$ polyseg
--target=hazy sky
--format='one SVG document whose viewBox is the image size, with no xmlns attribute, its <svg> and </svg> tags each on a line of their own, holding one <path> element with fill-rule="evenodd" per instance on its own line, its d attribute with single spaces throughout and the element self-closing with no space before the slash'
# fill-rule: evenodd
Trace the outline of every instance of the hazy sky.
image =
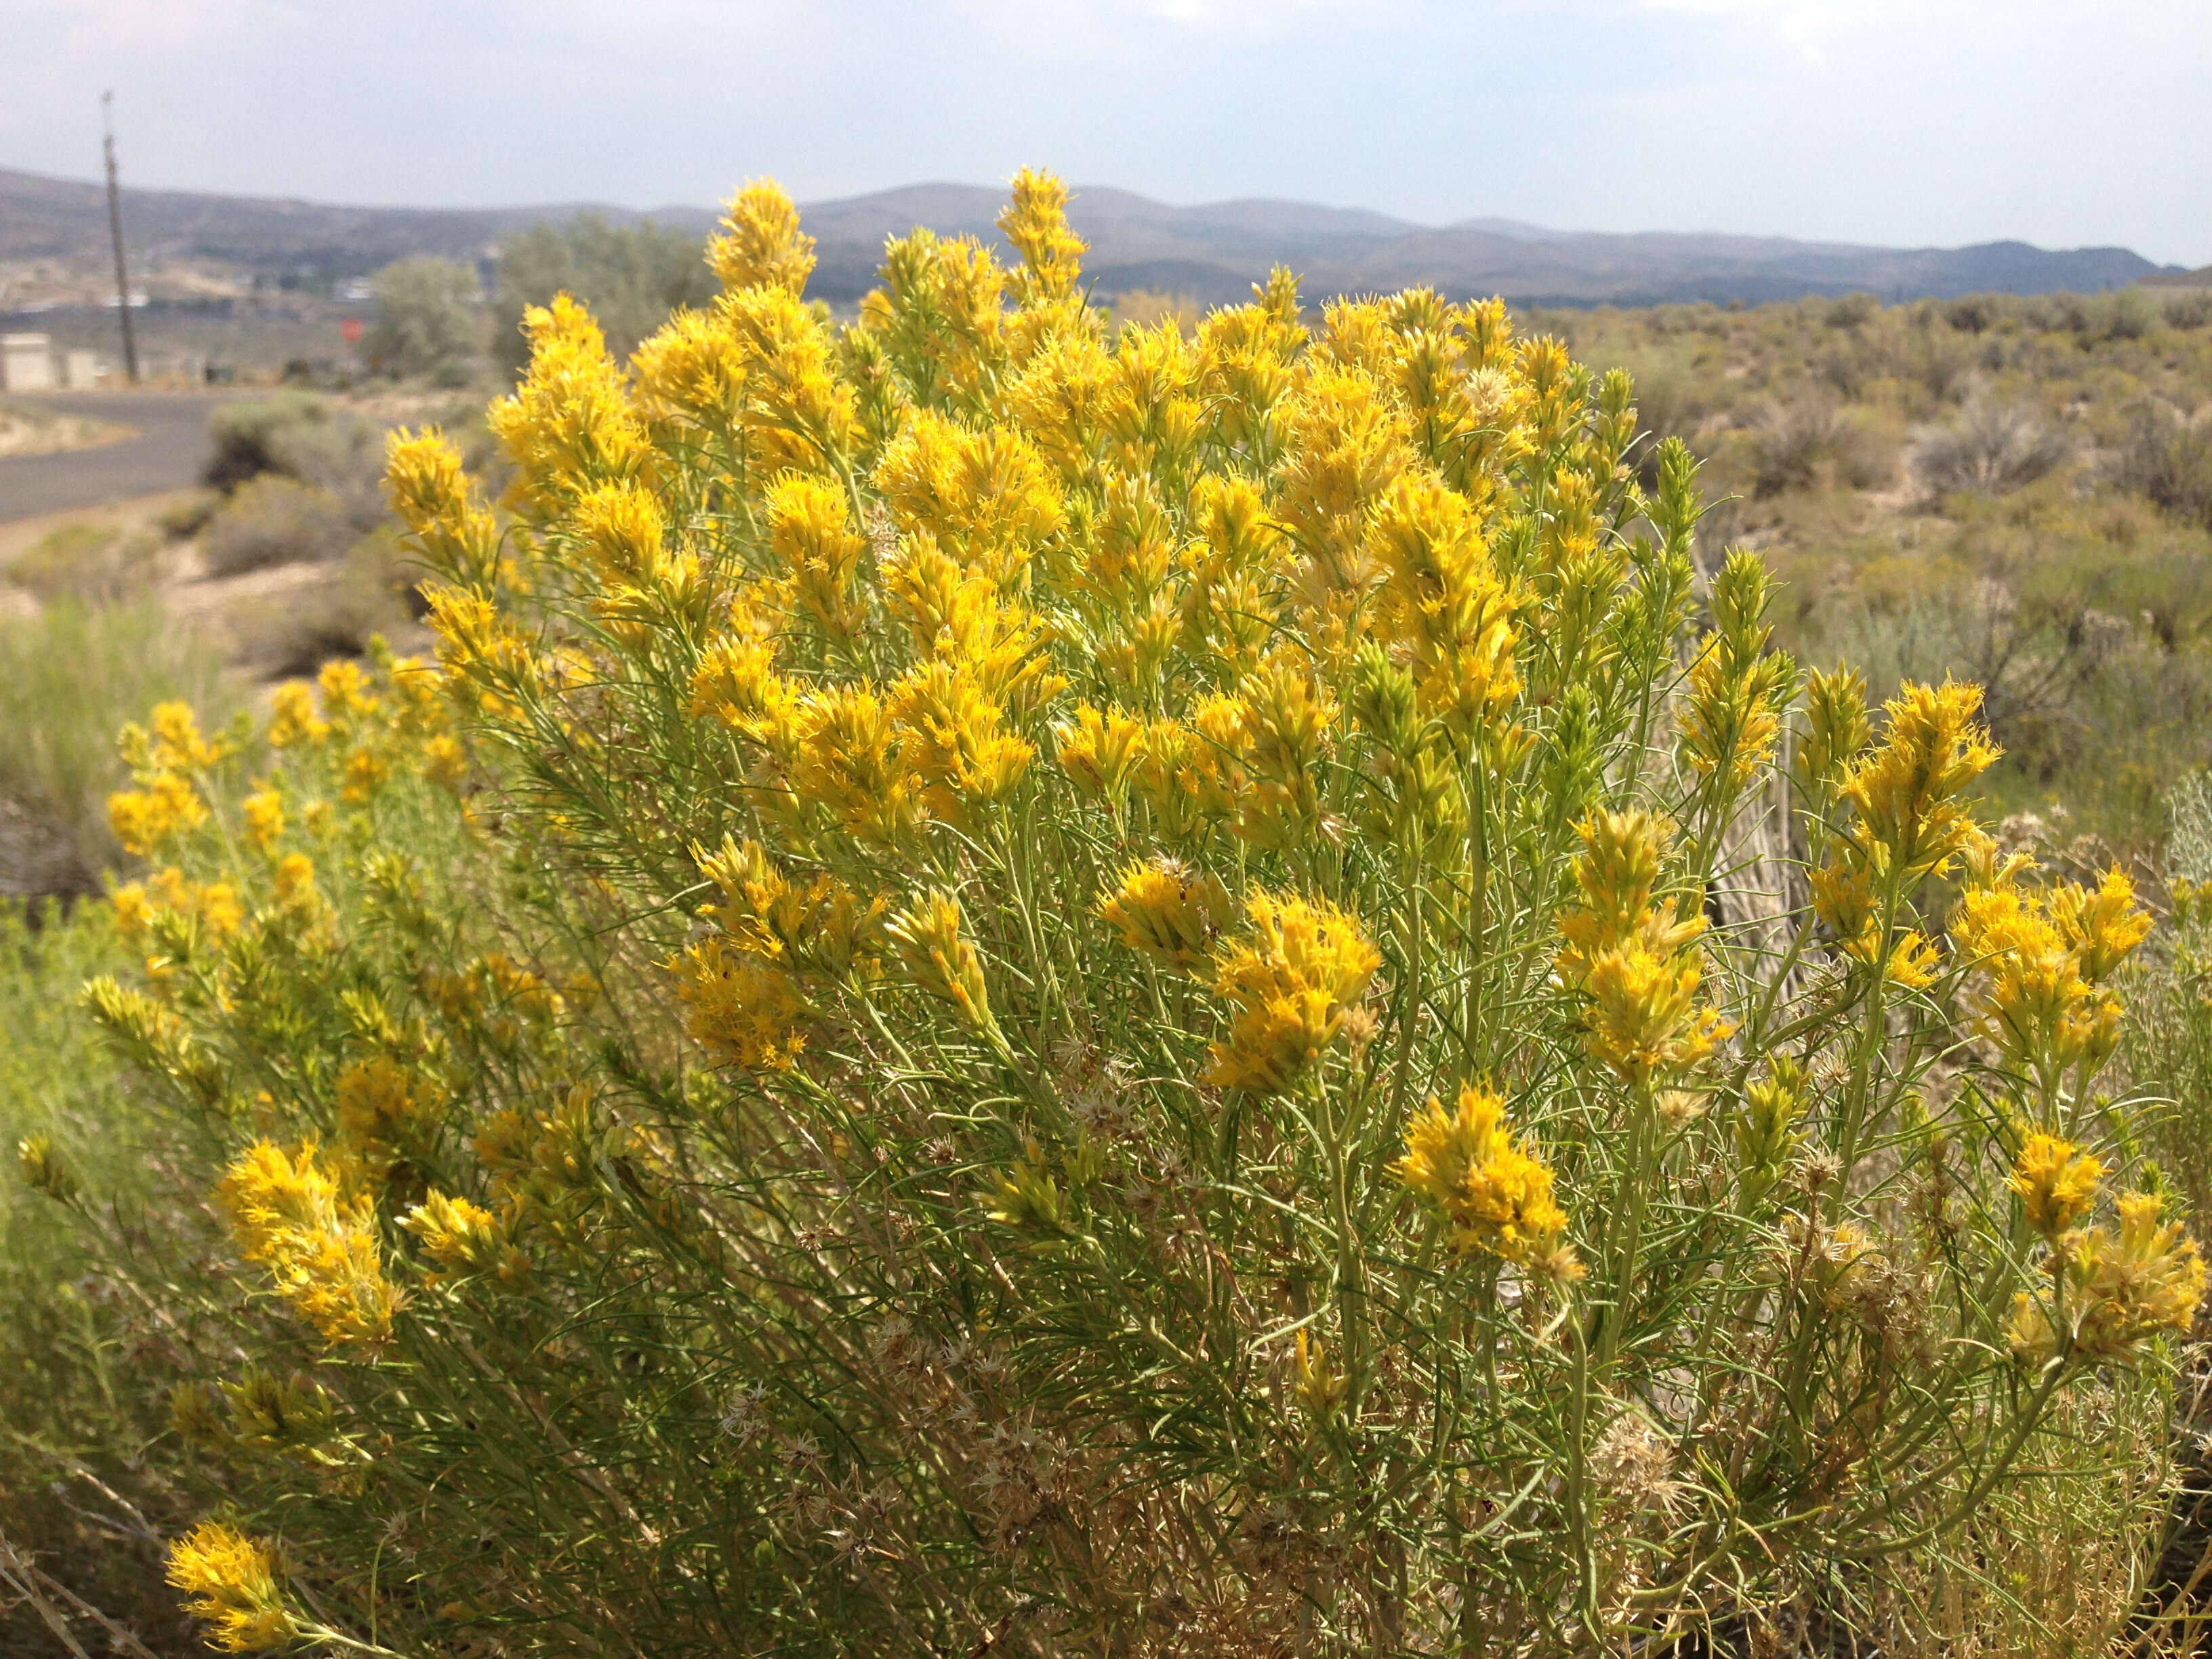
<svg viewBox="0 0 2212 1659">
<path fill-rule="evenodd" d="M 127 179 L 143 184 L 378 204 L 487 204 L 592 199 L 637 206 L 717 201 L 744 177 L 772 173 L 804 202 L 931 179 L 997 184 L 1024 162 L 1182 203 L 1260 194 L 1373 207 L 1429 223 L 1492 214 L 1565 228 L 1711 229 L 1913 246 L 2019 238 L 2052 246 L 2124 244 L 2163 262 L 2212 263 L 2212 0 L 0 0 L 0 165 L 86 178 L 98 170 L 98 93 L 112 84 Z"/>
</svg>

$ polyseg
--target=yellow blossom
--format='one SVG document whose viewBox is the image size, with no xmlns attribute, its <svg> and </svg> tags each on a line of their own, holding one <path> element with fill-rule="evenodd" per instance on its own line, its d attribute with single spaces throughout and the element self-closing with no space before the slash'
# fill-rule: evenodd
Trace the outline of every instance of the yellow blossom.
<svg viewBox="0 0 2212 1659">
<path fill-rule="evenodd" d="M 1118 800 L 1124 793 L 1141 748 L 1145 724 L 1115 704 L 1102 712 L 1086 701 L 1078 704 L 1073 721 L 1055 727 L 1057 760 L 1080 792 L 1091 798 Z"/>
<path fill-rule="evenodd" d="M 1206 958 L 1228 908 L 1227 896 L 1218 881 L 1169 857 L 1132 863 L 1123 870 L 1117 888 L 1098 904 L 1099 915 L 1117 929 L 1123 944 L 1168 965 L 1186 970 L 1194 969 Z"/>
<path fill-rule="evenodd" d="M 148 857 L 179 836 L 206 821 L 209 811 L 188 778 L 165 770 L 150 775 L 141 788 L 112 793 L 108 804 L 111 825 L 124 849 L 136 855 Z"/>
<path fill-rule="evenodd" d="M 2105 1173 L 2103 1163 L 2092 1155 L 2077 1153 L 2074 1144 L 2039 1131 L 2030 1133 L 2008 1184 L 2021 1197 L 2029 1224 L 2052 1239 L 2070 1228 L 2088 1210 Z"/>
<path fill-rule="evenodd" d="M 1065 212 L 1068 192 L 1065 184 L 1052 175 L 1025 167 L 1016 173 L 1011 186 L 1012 203 L 998 219 L 999 228 L 1023 258 L 1027 294 L 1035 300 L 1054 299 L 1071 293 L 1080 275 L 1080 260 L 1086 245 L 1069 227 Z"/>
<path fill-rule="evenodd" d="M 400 1225 L 421 1241 L 424 1254 L 443 1268 L 465 1272 L 495 1271 L 501 1279 L 513 1282 L 528 1276 L 529 1260 L 514 1241 L 514 1224 L 520 1206 L 511 1206 L 503 1216 L 463 1197 L 449 1195 L 434 1188 L 401 1218 Z"/>
<path fill-rule="evenodd" d="M 795 981 L 786 970 L 758 957 L 725 949 L 722 940 L 710 938 L 688 948 L 673 964 L 678 995 L 686 1006 L 690 1033 L 723 1060 L 754 1071 L 788 1071 L 805 1046 L 801 1021 L 807 1007 Z"/>
<path fill-rule="evenodd" d="M 234 1160 L 215 1194 L 247 1260 L 270 1269 L 277 1291 L 331 1342 L 379 1342 L 387 1336 L 400 1299 L 382 1273 L 371 1206 L 365 1200 L 347 1198 L 316 1161 L 316 1146 L 310 1140 L 294 1156 L 263 1139 Z"/>
<path fill-rule="evenodd" d="M 301 1632 L 287 1607 L 276 1577 L 276 1560 L 269 1548 L 225 1524 L 203 1522 L 168 1547 L 167 1583 L 186 1594 L 186 1611 L 213 1627 L 213 1639 L 226 1651 L 247 1654 L 290 1646 L 301 1638 Z"/>
<path fill-rule="evenodd" d="M 2191 1330 L 2205 1288 L 2206 1267 L 2197 1246 L 2179 1222 L 2162 1221 L 2163 1200 L 2154 1194 L 2134 1193 L 2119 1197 L 2118 1224 L 2075 1231 L 2063 1238 L 2054 1274 L 2063 1326 L 2052 1323 L 2053 1303 L 2023 1292 L 2015 1297 L 2009 1334 L 2013 1353 L 2029 1363 L 2044 1364 L 2059 1354 L 2063 1340 L 2072 1358 L 2088 1364 L 2123 1357 L 2159 1334 L 2182 1334 Z"/>
<path fill-rule="evenodd" d="M 1342 1033 L 1382 959 L 1353 915 L 1325 900 L 1274 896 L 1260 890 L 1246 902 L 1252 933 L 1216 951 L 1213 988 L 1234 1011 L 1230 1031 L 1212 1044 L 1207 1082 L 1267 1095 L 1288 1090 Z"/>
<path fill-rule="evenodd" d="M 1002 588 L 1018 576 L 1045 538 L 1059 527 L 1065 509 L 1055 476 L 1025 437 L 1004 426 L 977 433 L 926 410 L 916 410 L 905 423 L 878 466 L 876 480 L 905 528 L 933 537 L 970 568 Z"/>
<path fill-rule="evenodd" d="M 1556 959 L 1559 975 L 1583 993 L 1585 1041 L 1590 1053 L 1632 1084 L 1692 1066 L 1734 1028 L 1714 1008 L 1696 1006 L 1704 969 L 1698 943 L 1705 926 L 1701 915 L 1678 919 L 1673 898 L 1651 903 L 1666 839 L 1665 826 L 1646 812 L 1599 811 L 1578 827 L 1583 847 L 1574 867 L 1583 904 L 1559 918 L 1564 942 Z"/>
<path fill-rule="evenodd" d="M 284 833 L 285 821 L 283 798 L 276 790 L 264 788 L 247 796 L 241 804 L 246 836 L 257 848 L 265 853 L 271 850 Z"/>
<path fill-rule="evenodd" d="M 603 333 L 582 305 L 566 293 L 556 295 L 549 307 L 528 307 L 523 322 L 532 348 L 529 368 L 514 393 L 491 406 L 488 421 L 517 467 L 516 500 L 539 514 L 551 514 L 595 483 L 635 476 L 645 465 L 649 453 L 644 425 L 632 405 L 621 373 L 607 353 Z"/>
<path fill-rule="evenodd" d="M 868 543 L 850 524 L 850 498 L 840 482 L 817 476 L 796 472 L 782 474 L 769 489 L 766 498 L 771 547 L 802 608 L 816 620 L 830 640 L 841 646 L 850 643 L 866 618 L 866 601 L 859 587 Z"/>
<path fill-rule="evenodd" d="M 726 289 L 738 289 L 763 285 L 777 287 L 795 296 L 802 293 L 815 264 L 815 239 L 800 232 L 799 214 L 787 195 L 774 179 L 764 179 L 749 182 L 729 203 L 719 232 L 708 241 L 707 260 Z"/>
<path fill-rule="evenodd" d="M 273 876 L 272 887 L 278 905 L 289 908 L 299 908 L 312 904 L 316 896 L 314 864 L 307 855 L 295 852 L 280 860 Z"/>
<path fill-rule="evenodd" d="M 1529 1263 L 1553 1256 L 1568 1218 L 1553 1198 L 1553 1174 L 1528 1139 L 1516 1140 L 1507 1122 L 1503 1098 L 1492 1091 L 1463 1085 L 1454 1109 L 1447 1109 L 1434 1097 L 1408 1126 L 1405 1154 L 1390 1172 L 1452 1224 L 1455 1247 L 1465 1252 L 1485 1251 L 1516 1262 Z"/>
<path fill-rule="evenodd" d="M 294 680 L 280 684 L 272 695 L 272 712 L 266 736 L 270 746 L 281 749 L 301 744 L 319 744 L 328 736 L 330 726 L 316 714 L 312 690 L 305 682 Z"/>
<path fill-rule="evenodd" d="M 434 568 L 449 579 L 480 586 L 491 581 L 499 564 L 500 533 L 494 518 L 476 501 L 459 452 L 435 426 L 417 432 L 398 428 L 386 436 L 386 484 L 392 507 Z"/>
<path fill-rule="evenodd" d="M 1964 848 L 1976 826 L 1970 809 L 1961 799 L 1965 787 L 1996 760 L 1999 753 L 1978 720 L 1983 695 L 1978 686 L 1947 681 L 1941 688 L 1911 684 L 1885 706 L 1889 725 L 1882 744 L 1850 766 L 1841 791 L 1856 809 L 1864 841 L 1884 854 L 1887 866 L 1908 881 L 1939 869 Z"/>
<path fill-rule="evenodd" d="M 994 1029 L 980 954 L 963 933 L 963 914 L 957 898 L 942 890 L 933 890 L 891 920 L 888 929 L 911 976 L 925 991 L 954 1005 L 965 1024 L 979 1030 Z"/>
</svg>

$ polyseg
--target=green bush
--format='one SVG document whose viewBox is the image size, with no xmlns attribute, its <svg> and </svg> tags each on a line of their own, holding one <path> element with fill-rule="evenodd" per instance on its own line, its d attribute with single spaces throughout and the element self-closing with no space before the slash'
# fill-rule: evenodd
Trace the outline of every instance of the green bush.
<svg viewBox="0 0 2212 1659">
<path fill-rule="evenodd" d="M 2148 1557 L 2176 1340 L 2203 1288 L 2129 1107 L 2098 1090 L 2124 1012 L 2112 979 L 2148 927 L 2119 872 L 2075 887 L 2003 856 L 1967 799 L 1993 756 L 1968 685 L 1910 686 L 1879 711 L 1848 673 L 1806 680 L 1771 643 L 1770 574 L 1738 550 L 1698 590 L 1696 462 L 1670 441 L 1647 494 L 1633 483 L 1634 388 L 1514 329 L 1503 305 L 1412 292 L 1303 315 L 1287 273 L 1199 328 L 1107 329 L 1086 302 L 1057 183 L 1024 173 L 1002 223 L 1022 264 L 924 232 L 895 244 L 858 323 L 836 330 L 802 299 L 811 251 L 780 191 L 748 189 L 709 252 L 725 292 L 643 343 L 630 380 L 576 305 L 532 313 L 531 370 L 490 416 L 516 467 L 505 525 L 434 434 L 394 443 L 392 494 L 426 562 L 441 665 L 337 664 L 219 739 L 172 707 L 125 738 L 135 779 L 112 812 L 150 870 L 114 896 L 137 966 L 94 983 L 87 1000 L 169 1123 L 161 1163 L 226 1219 L 203 1279 L 141 1274 L 96 1206 L 80 1212 L 149 1312 L 212 1328 L 172 1407 L 212 1490 L 170 1571 L 224 1640 L 458 1651 L 1574 1654 L 1859 1640 L 1890 1650 L 2110 1645 Z"/>
<path fill-rule="evenodd" d="M 94 607 L 62 600 L 33 617 L 0 620 L 0 893 L 96 893 L 100 874 L 117 862 L 118 850 L 107 821 L 106 798 L 119 777 L 114 737 L 122 722 L 159 701 L 184 697 L 220 714 L 228 708 L 218 665 L 210 653 L 169 623 L 157 602 L 149 599 L 128 605 Z"/>
<path fill-rule="evenodd" d="M 228 577 L 287 563 L 339 559 L 360 536 L 361 529 L 338 498 L 325 489 L 276 473 L 260 475 L 236 489 L 210 521 L 200 544 L 210 573 Z"/>
<path fill-rule="evenodd" d="M 378 316 L 360 343 L 362 356 L 374 371 L 398 379 L 425 380 L 438 386 L 465 386 L 482 349 L 483 324 L 478 310 L 478 283 L 475 270 L 467 264 L 431 256 L 400 260 L 379 270 L 374 280 Z"/>
<path fill-rule="evenodd" d="M 702 257 L 703 238 L 647 220 L 619 227 L 588 213 L 560 226 L 539 225 L 506 240 L 501 248 L 494 314 L 494 356 L 503 371 L 520 373 L 529 352 L 521 325 L 527 307 L 548 305 L 557 293 L 571 293 L 593 309 L 618 357 L 624 357 L 679 307 L 708 305 L 718 290 Z"/>
<path fill-rule="evenodd" d="M 164 546 L 158 532 L 90 523 L 71 523 L 53 529 L 17 558 L 7 573 L 13 584 L 46 601 L 69 599 L 94 603 L 118 601 L 147 591 L 158 571 Z"/>
</svg>

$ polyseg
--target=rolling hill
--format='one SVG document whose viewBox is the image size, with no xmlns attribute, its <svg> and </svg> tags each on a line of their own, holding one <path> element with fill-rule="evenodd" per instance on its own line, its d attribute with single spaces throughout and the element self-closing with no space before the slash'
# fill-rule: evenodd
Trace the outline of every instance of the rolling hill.
<svg viewBox="0 0 2212 1659">
<path fill-rule="evenodd" d="M 1180 207 L 1109 187 L 1079 190 L 1070 215 L 1091 246 L 1085 269 L 1101 295 L 1145 289 L 1188 295 L 1205 304 L 1237 301 L 1276 262 L 1302 271 L 1309 296 L 1430 284 L 1454 297 L 1497 293 L 1522 303 L 1632 305 L 1676 301 L 1762 301 L 1869 290 L 1887 301 L 1986 291 L 2100 290 L 2174 271 L 2120 247 L 2048 251 L 2013 240 L 1955 248 L 1903 249 L 1712 234 L 1564 232 L 1486 217 L 1430 228 L 1369 211 L 1256 198 Z M 702 231 L 715 219 L 713 209 L 677 206 L 647 213 L 585 204 L 454 210 L 341 206 L 297 201 L 130 188 L 123 204 L 131 241 L 146 253 L 337 277 L 360 275 L 410 253 L 478 258 L 504 234 L 590 211 L 620 223 L 641 218 Z M 821 241 L 813 294 L 848 303 L 872 286 L 884 240 L 919 225 L 994 240 L 1003 191 L 969 185 L 927 184 L 805 206 L 805 225 Z M 99 185 L 0 169 L 0 258 L 28 259 L 100 255 L 106 234 L 104 192 Z"/>
</svg>

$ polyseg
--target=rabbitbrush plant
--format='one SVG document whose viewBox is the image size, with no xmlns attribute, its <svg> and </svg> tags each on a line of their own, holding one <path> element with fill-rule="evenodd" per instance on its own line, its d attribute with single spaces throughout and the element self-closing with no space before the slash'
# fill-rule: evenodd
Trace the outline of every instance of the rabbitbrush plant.
<svg viewBox="0 0 2212 1659">
<path fill-rule="evenodd" d="M 2204 1273 L 2096 1078 L 2120 1030 L 2112 975 L 2147 927 L 2118 873 L 2093 890 L 2046 884 L 1979 828 L 1969 795 L 1993 756 L 1971 686 L 1909 686 L 1873 712 L 1855 675 L 1811 677 L 1767 646 L 1768 574 L 1743 551 L 1698 574 L 1694 464 L 1671 441 L 1639 489 L 1632 386 L 1513 331 L 1504 307 L 1413 292 L 1303 313 L 1287 272 L 1197 328 L 1108 328 L 1085 299 L 1060 185 L 1024 173 L 1001 225 L 1022 263 L 921 230 L 887 248 L 882 288 L 842 326 L 803 298 L 812 245 L 772 185 L 745 190 L 708 255 L 725 291 L 617 363 L 573 301 L 530 312 L 530 369 L 490 416 L 516 476 L 495 508 L 434 432 L 394 440 L 391 492 L 427 565 L 440 655 L 287 689 L 265 728 L 209 738 L 176 707 L 137 734 L 117 828 L 155 872 L 117 895 L 147 965 L 88 1000 L 174 1109 L 235 1278 L 202 1297 L 230 1346 L 173 1403 L 221 1510 L 175 1553 L 174 1578 L 229 1646 L 516 1654 L 1549 1654 L 1679 1636 L 1761 1641 L 1806 1627 L 1933 1641 L 1992 1558 L 1988 1517 L 2069 1471 L 2057 1425 L 2154 1416 L 2171 1335 L 2188 1327 Z"/>
</svg>

